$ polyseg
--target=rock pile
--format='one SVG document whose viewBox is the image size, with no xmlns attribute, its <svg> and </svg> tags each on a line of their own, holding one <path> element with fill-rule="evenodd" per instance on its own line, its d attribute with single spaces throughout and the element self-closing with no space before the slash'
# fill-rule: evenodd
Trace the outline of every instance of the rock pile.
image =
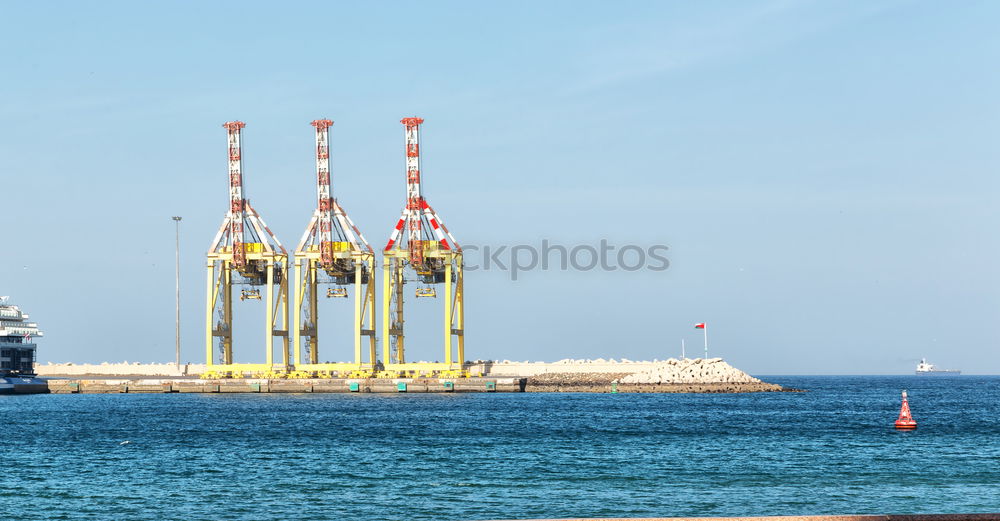
<svg viewBox="0 0 1000 521">
<path fill-rule="evenodd" d="M 720 358 L 702 359 L 677 359 L 671 358 L 648 370 L 638 372 L 624 376 L 618 381 L 629 384 L 680 384 L 695 383 L 699 384 L 712 383 L 736 383 L 745 384 L 762 382 L 742 371 L 731 366 Z"/>
</svg>

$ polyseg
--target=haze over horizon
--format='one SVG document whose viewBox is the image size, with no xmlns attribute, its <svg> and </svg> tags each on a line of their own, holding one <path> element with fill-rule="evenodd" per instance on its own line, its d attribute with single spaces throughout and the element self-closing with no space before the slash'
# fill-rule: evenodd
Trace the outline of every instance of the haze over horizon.
<svg viewBox="0 0 1000 521">
<path fill-rule="evenodd" d="M 244 168 L 248 197 L 287 249 L 294 250 L 315 205 L 312 119 L 330 118 L 334 193 L 375 249 L 383 247 L 405 201 L 402 116 L 422 116 L 425 195 L 463 246 L 527 245 L 668 247 L 669 270 L 529 270 L 517 275 L 495 268 L 466 274 L 467 359 L 555 360 L 566 358 L 662 359 L 679 355 L 683 337 L 690 357 L 702 353 L 697 322 L 708 322 L 711 353 L 752 374 L 896 374 L 912 372 L 919 358 L 969 374 L 1000 374 L 1000 248 L 997 243 L 1000 123 L 998 3 L 712 1 L 611 4 L 591 2 L 516 3 L 502 7 L 455 2 L 365 5 L 304 2 L 279 7 L 262 2 L 53 4 L 8 4 L 0 44 L 8 50 L 0 109 L 0 176 L 5 196 L 5 253 L 0 259 L 0 295 L 10 295 L 45 332 L 37 350 L 40 362 L 172 361 L 174 356 L 174 221 L 181 221 L 183 360 L 204 363 L 205 252 L 227 209 L 224 121 L 244 120 Z M 426 299 L 410 316 L 414 359 L 438 359 L 439 300 Z M 236 360 L 261 358 L 259 323 L 242 319 Z M 348 359 L 347 337 L 340 337 L 328 358 Z M 330 317 L 331 335 L 347 321 Z"/>
</svg>

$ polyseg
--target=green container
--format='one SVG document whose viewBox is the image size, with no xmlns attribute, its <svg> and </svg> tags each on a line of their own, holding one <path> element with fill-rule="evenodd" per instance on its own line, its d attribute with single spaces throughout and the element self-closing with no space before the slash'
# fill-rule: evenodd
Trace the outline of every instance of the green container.
<svg viewBox="0 0 1000 521">
<path fill-rule="evenodd" d="M 454 391 L 454 382 L 446 381 L 444 382 L 443 383 L 443 387 L 445 391 L 449 392 Z"/>
<path fill-rule="evenodd" d="M 253 392 L 260 392 L 261 390 L 261 384 L 259 383 L 251 383 L 250 386 Z"/>
<path fill-rule="evenodd" d="M 486 390 L 489 392 L 495 392 L 496 390 L 496 382 L 486 382 Z"/>
<path fill-rule="evenodd" d="M 397 383 L 397 391 L 400 392 L 406 392 L 407 388 L 407 384 L 404 382 L 401 382 Z"/>
<path fill-rule="evenodd" d="M 349 383 L 349 391 L 352 392 L 359 392 L 360 390 L 360 386 L 358 382 L 353 382 Z"/>
</svg>

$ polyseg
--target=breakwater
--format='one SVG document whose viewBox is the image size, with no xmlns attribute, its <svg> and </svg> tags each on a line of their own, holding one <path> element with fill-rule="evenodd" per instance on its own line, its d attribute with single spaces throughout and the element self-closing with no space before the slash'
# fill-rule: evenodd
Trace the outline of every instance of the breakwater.
<svg viewBox="0 0 1000 521">
<path fill-rule="evenodd" d="M 35 365 L 35 370 L 38 375 L 43 377 L 54 376 L 67 376 L 72 377 L 99 376 L 172 377 L 182 377 L 198 375 L 207 371 L 205 364 L 183 364 L 179 367 L 172 363 L 145 363 L 122 361 L 124 362 L 80 363 L 47 363 Z"/>
<path fill-rule="evenodd" d="M 602 392 L 625 393 L 723 393 L 776 392 L 788 390 L 779 385 L 764 382 L 730 365 L 719 358 L 706 359 L 673 358 L 663 361 L 647 362 L 565 361 L 547 365 L 544 371 L 529 371 L 519 366 L 519 370 L 533 373 L 527 379 L 526 390 L 530 392 Z M 506 369 L 490 368 L 494 371 L 502 371 Z"/>
<path fill-rule="evenodd" d="M 414 392 L 453 392 L 452 387 L 475 389 L 489 381 L 503 389 L 512 384 L 500 382 L 519 382 L 517 392 L 708 393 L 772 392 L 786 390 L 780 386 L 762 381 L 730 365 L 720 358 L 702 359 L 670 359 L 661 361 L 597 360 L 563 360 L 551 363 L 543 362 L 479 361 L 466 363 L 464 370 L 475 378 L 413 378 L 233 379 L 214 380 L 196 379 L 207 367 L 203 365 L 187 364 L 178 367 L 172 364 L 109 363 L 95 364 L 42 364 L 35 368 L 42 377 L 63 377 L 73 379 L 75 387 L 114 392 L 114 388 L 134 389 L 126 392 L 157 392 L 157 385 L 169 386 L 168 392 L 351 392 L 342 389 L 353 387 L 371 390 L 354 392 L 394 392 L 400 382 L 423 390 Z M 54 383 L 53 392 L 69 392 L 64 384 Z"/>
<path fill-rule="evenodd" d="M 635 373 L 546 373 L 528 377 L 525 390 L 529 392 L 600 392 L 623 393 L 733 393 L 794 391 L 778 385 L 764 382 L 759 380 L 734 382 L 718 381 L 682 381 L 678 382 L 664 381 L 650 381 L 644 378 L 628 380 Z"/>
</svg>

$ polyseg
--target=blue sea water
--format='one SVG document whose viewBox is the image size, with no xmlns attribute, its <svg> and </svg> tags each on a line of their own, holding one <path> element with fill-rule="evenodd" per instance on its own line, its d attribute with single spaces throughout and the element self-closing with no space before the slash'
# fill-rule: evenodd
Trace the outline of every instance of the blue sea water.
<svg viewBox="0 0 1000 521">
<path fill-rule="evenodd" d="M 521 518 L 1000 512 L 1000 377 L 773 377 L 764 379 L 809 392 L 742 394 L 503 394 L 373 395 L 181 394 L 45 395 L 0 397 L 0 517 L 7 519 L 231 519 L 502 519 Z M 893 427 L 904 387 L 919 427 L 916 432 L 896 432 Z"/>
</svg>

